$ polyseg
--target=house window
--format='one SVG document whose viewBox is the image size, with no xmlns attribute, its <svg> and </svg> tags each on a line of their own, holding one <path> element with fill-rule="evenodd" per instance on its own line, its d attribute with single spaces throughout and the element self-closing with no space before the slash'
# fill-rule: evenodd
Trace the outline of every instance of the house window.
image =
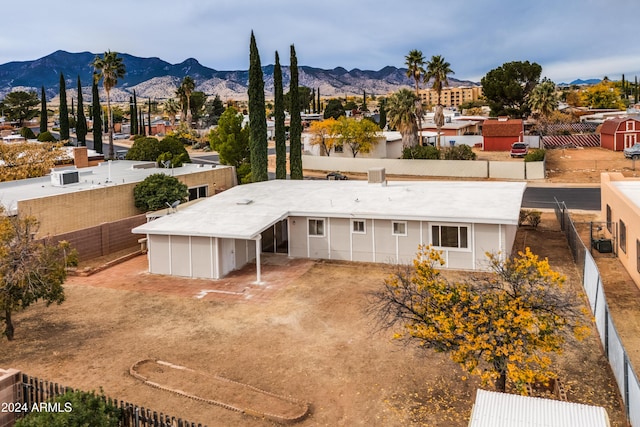
<svg viewBox="0 0 640 427">
<path fill-rule="evenodd" d="M 468 236 L 469 228 L 466 226 L 455 226 L 433 225 L 431 230 L 432 232 L 432 244 L 437 247 L 452 248 L 468 248 Z"/>
<path fill-rule="evenodd" d="M 621 250 L 625 253 L 626 253 L 626 227 L 625 223 L 621 220 L 619 222 L 619 235 L 620 237 L 619 242 L 619 246 Z"/>
<path fill-rule="evenodd" d="M 202 186 L 189 188 L 189 201 L 201 198 L 207 197 L 208 189 L 208 185 Z"/>
<path fill-rule="evenodd" d="M 612 230 L 612 211 L 610 205 L 607 204 L 606 207 L 606 225 L 607 229 L 611 234 Z"/>
<path fill-rule="evenodd" d="M 324 219 L 309 219 L 308 222 L 309 231 L 308 232 L 309 236 L 323 237 L 325 236 L 324 231 L 325 230 L 324 223 Z"/>
<path fill-rule="evenodd" d="M 334 148 L 334 152 L 337 153 L 342 153 L 344 152 L 343 147 L 342 145 L 335 145 Z"/>
<path fill-rule="evenodd" d="M 352 232 L 358 234 L 366 234 L 366 228 L 365 221 L 363 220 L 353 220 L 352 223 Z"/>
<path fill-rule="evenodd" d="M 392 224 L 392 235 L 401 236 L 406 236 L 407 234 L 407 225 L 406 221 L 393 221 Z"/>
<path fill-rule="evenodd" d="M 633 131 L 635 128 L 635 122 L 632 120 L 628 120 L 626 123 L 626 130 L 629 131 Z"/>
</svg>

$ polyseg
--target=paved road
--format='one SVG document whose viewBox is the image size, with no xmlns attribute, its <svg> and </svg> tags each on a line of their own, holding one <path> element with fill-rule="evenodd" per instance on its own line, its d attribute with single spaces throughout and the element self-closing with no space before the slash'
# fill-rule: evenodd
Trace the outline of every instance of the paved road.
<svg viewBox="0 0 640 427">
<path fill-rule="evenodd" d="M 569 209 L 588 210 L 601 210 L 600 187 L 527 187 L 524 194 L 522 208 L 553 208 L 555 204 L 554 197 L 559 201 L 564 201 Z"/>
</svg>

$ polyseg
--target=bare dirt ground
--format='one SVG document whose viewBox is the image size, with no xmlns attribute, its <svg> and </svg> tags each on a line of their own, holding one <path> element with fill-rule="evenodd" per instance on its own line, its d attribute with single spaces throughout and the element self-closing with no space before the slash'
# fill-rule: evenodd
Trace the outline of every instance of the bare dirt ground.
<svg viewBox="0 0 640 427">
<path fill-rule="evenodd" d="M 0 366 L 16 368 L 35 376 L 85 390 L 103 388 L 107 395 L 210 426 L 268 426 L 274 422 L 238 413 L 149 387 L 128 374 L 130 366 L 141 359 L 161 359 L 208 374 L 214 374 L 309 403 L 310 414 L 299 426 L 348 426 L 352 425 L 466 427 L 478 382 L 460 380 L 461 372 L 446 356 L 395 344 L 390 333 L 375 333 L 372 319 L 364 314 L 368 296 L 392 270 L 387 266 L 354 263 L 312 262 L 298 266 L 296 275 L 279 278 L 277 271 L 265 272 L 267 284 L 262 287 L 248 284 L 256 278 L 251 266 L 244 272 L 246 284 L 238 284 L 242 271 L 232 284 L 146 275 L 144 271 L 144 258 L 140 257 L 89 277 L 70 277 L 66 285 L 66 303 L 48 308 L 39 304 L 16 316 L 16 341 L 0 341 Z M 616 384 L 594 328 L 590 338 L 556 358 L 557 373 L 568 389 L 569 401 L 605 406 L 615 427 L 627 426 Z M 598 185 L 601 169 L 614 170 L 633 177 L 631 162 L 618 153 L 590 148 L 547 151 L 548 182 L 567 182 Z M 634 302 L 640 300 L 640 291 L 625 280 L 622 268 L 615 258 L 597 259 L 603 273 L 608 300 L 614 315 L 621 319 L 619 333 L 624 337 L 640 336 L 640 310 Z M 579 296 L 578 273 L 552 214 L 546 212 L 538 229 L 521 228 L 514 249 L 528 247 L 551 260 L 552 266 L 565 274 Z M 208 293 L 205 298 L 195 298 L 204 289 L 225 289 L 238 290 L 232 294 Z M 509 160 L 508 153 L 483 153 L 492 160 Z M 188 388 L 190 381 L 176 377 L 176 388 Z M 197 386 L 205 393 L 212 391 L 204 383 Z M 591 214 L 577 219 L 587 222 L 596 217 Z M 107 259 L 80 266 L 94 267 Z"/>
<path fill-rule="evenodd" d="M 214 374 L 309 403 L 312 412 L 299 426 L 348 426 L 352 425 L 466 427 L 477 386 L 477 380 L 460 381 L 461 370 L 444 355 L 394 344 L 391 331 L 375 332 L 373 319 L 365 314 L 369 292 L 378 288 L 391 271 L 391 266 L 355 263 L 309 262 L 298 275 L 280 283 L 271 275 L 263 287 L 251 286 L 251 298 L 229 298 L 212 292 L 202 299 L 194 298 L 203 288 L 214 289 L 217 282 L 164 277 L 162 294 L 139 289 L 138 283 L 149 285 L 154 280 L 138 258 L 89 277 L 70 277 L 66 286 L 67 301 L 59 306 L 46 307 L 39 304 L 16 316 L 16 341 L 0 343 L 0 366 L 16 368 L 35 376 L 85 390 L 103 388 L 107 395 L 210 426 L 268 426 L 274 422 L 238 413 L 150 387 L 128 374 L 133 363 L 146 358 L 163 360 L 209 374 Z M 614 427 L 627 426 L 614 380 L 594 330 L 590 338 L 556 358 L 556 370 L 568 389 L 569 401 L 606 406 Z M 549 257 L 554 267 L 568 276 L 570 285 L 579 293 L 576 270 L 563 237 L 552 214 L 544 213 L 542 224 L 537 230 L 522 228 L 517 237 L 516 250 L 529 246 L 540 255 Z M 191 383 L 176 377 L 175 388 L 188 389 Z M 255 279 L 251 265 L 244 271 L 247 283 Z M 208 393 L 206 384 L 198 384 L 198 390 Z"/>
</svg>

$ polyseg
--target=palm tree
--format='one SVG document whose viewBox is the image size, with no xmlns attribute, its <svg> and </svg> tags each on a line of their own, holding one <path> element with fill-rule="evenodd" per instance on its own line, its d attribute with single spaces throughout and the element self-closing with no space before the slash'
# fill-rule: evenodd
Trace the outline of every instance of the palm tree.
<svg viewBox="0 0 640 427">
<path fill-rule="evenodd" d="M 190 105 L 190 98 L 191 94 L 195 88 L 195 81 L 189 76 L 185 76 L 182 81 L 179 89 L 182 95 L 184 95 L 186 103 L 186 118 L 187 126 L 190 128 L 192 115 Z"/>
<path fill-rule="evenodd" d="M 433 79 L 432 88 L 438 93 L 438 101 L 434 118 L 437 118 L 436 123 L 438 133 L 437 140 L 437 148 L 440 148 L 440 131 L 444 121 L 444 116 L 442 112 L 441 97 L 442 88 L 449 85 L 448 76 L 450 74 L 455 74 L 450 67 L 450 63 L 446 62 L 441 55 L 434 55 L 427 63 L 427 70 L 424 76 L 425 83 Z"/>
<path fill-rule="evenodd" d="M 418 123 L 418 127 L 420 132 L 419 137 L 420 145 L 422 145 L 422 104 L 419 91 L 419 84 L 421 77 L 423 77 L 425 73 L 424 64 L 425 66 L 425 59 L 422 52 L 415 49 L 410 51 L 408 55 L 405 58 L 405 64 L 408 68 L 406 73 L 407 77 L 413 78 L 415 82 L 416 106 L 416 114 Z"/>
<path fill-rule="evenodd" d="M 549 120 L 549 116 L 558 108 L 558 97 L 556 93 L 556 85 L 550 80 L 546 78 L 542 80 L 542 82 L 535 86 L 529 95 L 528 104 L 532 111 L 537 117 L 537 128 L 541 134 L 546 134 L 546 130 Z"/>
<path fill-rule="evenodd" d="M 117 80 L 124 77 L 126 70 L 122 58 L 118 56 L 117 52 L 108 51 L 101 57 L 97 55 L 91 65 L 96 69 L 95 77 L 98 81 L 102 79 L 107 98 L 107 102 L 109 145 L 109 152 L 108 156 L 111 160 L 115 157 L 114 153 L 113 136 L 113 121 L 112 112 L 110 104 L 110 90 L 117 85 Z"/>
<path fill-rule="evenodd" d="M 170 98 L 164 102 L 164 110 L 165 112 L 169 117 L 170 122 L 172 127 L 176 126 L 175 125 L 176 115 L 179 111 L 180 109 L 178 104 L 175 99 L 171 98 Z"/>
<path fill-rule="evenodd" d="M 542 82 L 535 86 L 535 88 L 531 91 L 529 99 L 529 105 L 533 112 L 545 118 L 549 116 L 552 112 L 556 110 L 558 106 L 558 98 L 556 94 L 556 88 L 553 82 L 545 78 Z"/>
<path fill-rule="evenodd" d="M 404 147 L 408 147 L 416 145 L 417 139 L 418 126 L 416 121 L 417 97 L 411 90 L 405 88 L 393 94 L 386 100 L 385 104 L 388 122 L 390 127 L 396 129 L 401 133 Z"/>
</svg>

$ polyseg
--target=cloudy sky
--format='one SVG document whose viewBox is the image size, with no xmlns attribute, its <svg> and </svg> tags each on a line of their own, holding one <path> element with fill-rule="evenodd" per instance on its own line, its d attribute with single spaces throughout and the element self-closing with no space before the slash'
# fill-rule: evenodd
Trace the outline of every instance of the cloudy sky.
<svg viewBox="0 0 640 427">
<path fill-rule="evenodd" d="M 278 51 L 283 65 L 288 64 L 290 44 L 295 44 L 299 64 L 315 67 L 378 70 L 388 65 L 403 67 L 405 55 L 412 49 L 420 49 L 425 56 L 442 55 L 450 63 L 456 78 L 478 81 L 489 71 L 507 62 L 530 60 L 543 66 L 542 75 L 559 82 L 608 76 L 613 80 L 620 80 L 622 73 L 628 80 L 640 74 L 640 1 L 636 0 L 412 0 L 326 0 L 309 2 L 302 0 L 112 0 L 104 2 L 93 0 L 67 0 L 57 3 L 50 0 L 31 0 L 27 9 L 3 20 L 0 36 L 0 63 L 38 59 L 57 50 L 100 53 L 109 50 L 145 57 L 158 57 L 171 63 L 178 63 L 191 57 L 208 67 L 220 70 L 248 69 L 250 31 L 255 33 L 263 65 L 273 63 L 274 51 Z"/>
</svg>

